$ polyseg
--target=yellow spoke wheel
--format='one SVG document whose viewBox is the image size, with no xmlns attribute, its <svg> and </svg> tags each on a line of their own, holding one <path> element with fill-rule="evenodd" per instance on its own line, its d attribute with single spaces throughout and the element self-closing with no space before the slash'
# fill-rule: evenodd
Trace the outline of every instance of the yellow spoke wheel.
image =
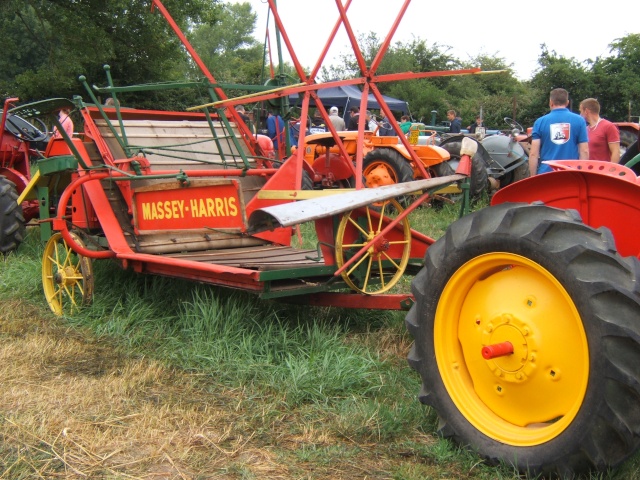
<svg viewBox="0 0 640 480">
<path fill-rule="evenodd" d="M 52 311 L 57 315 L 70 314 L 78 311 L 81 306 L 89 304 L 92 298 L 94 282 L 91 259 L 78 254 L 69 247 L 60 233 L 55 233 L 48 241 L 44 251 L 42 263 L 42 281 L 46 299 Z M 73 238 L 80 246 L 84 246 L 79 237 L 71 232 Z"/>
<path fill-rule="evenodd" d="M 367 294 L 378 294 L 388 291 L 400 280 L 408 264 L 411 244 L 411 232 L 407 216 L 393 229 L 385 235 L 379 234 L 403 209 L 396 200 L 391 199 L 382 203 L 374 209 L 368 206 L 345 213 L 342 218 L 337 231 L 336 240 L 336 261 L 339 268 L 352 258 L 366 245 L 373 240 L 373 244 L 356 260 L 342 272 L 342 277 L 349 287 L 356 291 Z"/>
</svg>

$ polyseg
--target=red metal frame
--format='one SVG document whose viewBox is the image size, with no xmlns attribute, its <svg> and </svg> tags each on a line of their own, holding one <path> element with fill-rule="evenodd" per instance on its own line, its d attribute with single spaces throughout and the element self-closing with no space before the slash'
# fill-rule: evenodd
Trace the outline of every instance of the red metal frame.
<svg viewBox="0 0 640 480">
<path fill-rule="evenodd" d="M 257 270 L 225 266 L 145 253 L 133 252 L 99 182 L 110 178 L 115 182 L 131 173 L 131 159 L 115 159 L 94 121 L 100 115 L 95 107 L 81 109 L 85 120 L 85 138 L 94 140 L 107 168 L 116 167 L 120 170 L 98 171 L 80 169 L 61 197 L 53 224 L 74 251 L 91 258 L 115 258 L 135 271 L 184 278 L 257 292 L 264 291 L 265 283 Z M 339 16 L 312 72 L 307 77 L 298 59 L 278 13 L 275 0 L 267 0 L 274 18 L 302 83 L 235 99 L 228 98 L 159 0 L 152 0 L 151 10 L 158 9 L 182 42 L 196 64 L 208 79 L 220 101 L 194 108 L 225 107 L 228 115 L 237 125 L 251 155 L 261 152 L 256 140 L 233 107 L 248 101 L 264 101 L 298 93 L 302 96 L 301 131 L 306 129 L 310 100 L 314 100 L 344 158 L 351 158 L 329 119 L 328 112 L 317 94 L 318 89 L 347 85 L 362 85 L 361 111 L 366 110 L 368 94 L 372 93 L 388 117 L 393 116 L 376 85 L 380 82 L 479 73 L 480 69 L 453 70 L 449 71 L 375 75 L 411 0 L 405 0 L 376 57 L 368 69 L 346 14 L 352 0 L 343 5 L 341 0 L 336 0 Z M 191 170 L 181 174 L 189 178 L 223 178 L 261 175 L 267 179 L 261 191 L 301 189 L 304 161 L 304 139 L 301 135 L 296 153 L 278 169 L 269 168 L 213 170 Z M 360 78 L 316 84 L 316 76 L 340 25 L 344 25 L 362 74 Z M 79 246 L 70 235 L 66 217 L 69 203 L 77 201 L 79 191 L 98 214 L 98 220 L 108 242 L 109 250 L 97 251 Z M 411 294 L 367 296 L 351 293 L 324 292 L 304 295 L 305 303 L 361 308 L 407 309 L 412 299 Z M 141 211 L 135 197 L 149 203 L 164 201 L 165 190 L 148 193 L 128 187 L 121 187 L 134 221 L 134 228 L 160 231 L 166 228 L 172 230 L 176 226 L 151 222 L 140 226 L 135 217 Z M 324 259 L 323 266 L 336 266 L 333 248 L 336 224 L 334 218 L 322 218 L 315 223 Z M 355 162 L 347 164 L 361 189 L 365 116 L 360 115 Z M 292 227 L 281 227 L 274 230 L 251 235 L 282 245 L 290 245 Z M 434 240 L 413 230 L 411 258 L 421 258 Z M 255 195 L 244 207 L 244 219 L 257 209 L 292 201 L 268 199 Z M 398 223 L 417 207 L 428 194 L 424 194 L 395 219 L 389 221 L 380 235 L 384 235 L 397 228 Z M 399 137 L 425 179 L 429 174 L 406 138 L 395 124 Z M 155 175 L 178 175 L 179 170 L 150 170 L 149 164 L 136 157 L 143 167 L 143 172 Z M 374 243 L 374 239 L 340 269 L 330 273 L 338 276 Z M 90 164 L 81 140 L 76 138 L 73 142 L 86 164 Z M 202 228 L 200 224 L 181 219 L 182 228 Z M 157 115 L 160 119 L 172 114 L 164 112 L 144 112 L 144 116 Z M 178 113 L 180 119 L 190 115 L 196 118 L 203 118 L 203 113 Z M 140 113 L 121 110 L 122 118 Z M 220 228 L 239 228 L 235 222 Z M 237 194 L 227 193 L 229 197 L 239 198 Z M 240 228 L 246 234 L 246 222 Z M 56 154 L 69 154 L 62 149 Z M 184 202 L 187 197 L 181 192 Z"/>
<path fill-rule="evenodd" d="M 550 206 L 565 209 L 575 209 L 585 223 L 595 228 L 606 227 L 612 231 L 620 255 L 640 257 L 640 224 L 631 220 L 640 218 L 640 178 L 632 171 L 626 167 L 608 162 L 584 161 L 557 161 L 552 164 L 557 170 L 551 174 L 545 174 L 531 177 L 499 190 L 492 199 L 492 205 L 508 202 L 528 202 L 541 201 Z"/>
</svg>

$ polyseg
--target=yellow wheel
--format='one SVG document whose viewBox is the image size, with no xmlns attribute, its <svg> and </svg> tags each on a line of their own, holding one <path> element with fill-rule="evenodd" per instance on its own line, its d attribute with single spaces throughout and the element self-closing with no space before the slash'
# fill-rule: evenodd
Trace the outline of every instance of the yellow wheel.
<svg viewBox="0 0 640 480">
<path fill-rule="evenodd" d="M 42 266 L 42 280 L 46 299 L 52 311 L 57 315 L 74 313 L 83 305 L 89 304 L 92 298 L 94 282 L 91 259 L 75 253 L 67 244 L 60 233 L 55 233 L 48 241 L 43 255 Z M 76 234 L 70 233 L 78 245 L 85 246 Z"/>
<path fill-rule="evenodd" d="M 544 267 L 521 256 L 501 252 L 482 255 L 466 263 L 451 276 L 441 295 L 434 325 L 435 358 L 446 388 L 455 404 L 468 421 L 487 436 L 503 443 L 518 446 L 536 445 L 554 438 L 571 424 L 582 405 L 589 377 L 589 349 L 580 315 L 570 297 L 560 283 Z M 500 299 L 495 299 L 495 292 L 500 292 Z"/>
<path fill-rule="evenodd" d="M 570 477 L 582 470 L 607 468 L 619 464 L 640 446 L 640 424 L 636 407 L 640 400 L 640 328 L 640 263 L 636 257 L 621 258 L 610 233 L 584 225 L 575 212 L 535 205 L 507 203 L 483 209 L 453 223 L 442 238 L 428 248 L 424 267 L 411 284 L 416 301 L 406 318 L 406 325 L 415 340 L 408 361 L 423 379 L 419 399 L 439 413 L 439 433 L 471 447 L 490 462 L 511 464 L 522 472 L 547 478 Z"/>
<path fill-rule="evenodd" d="M 338 267 L 341 267 L 369 242 L 375 240 L 372 245 L 342 273 L 342 277 L 349 287 L 356 291 L 367 294 L 377 294 L 385 292 L 392 288 L 402 276 L 408 264 L 411 244 L 411 232 L 407 216 L 393 229 L 385 235 L 379 234 L 403 209 L 397 201 L 392 199 L 384 202 L 374 209 L 369 207 L 365 207 L 348 212 L 344 214 L 339 225 L 336 237 L 336 260 Z"/>
</svg>

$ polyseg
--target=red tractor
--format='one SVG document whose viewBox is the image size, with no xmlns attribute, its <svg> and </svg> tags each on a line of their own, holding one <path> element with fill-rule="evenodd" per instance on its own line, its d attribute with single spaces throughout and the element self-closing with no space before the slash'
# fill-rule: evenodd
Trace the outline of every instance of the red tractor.
<svg viewBox="0 0 640 480">
<path fill-rule="evenodd" d="M 634 453 L 640 444 L 640 270 L 640 179 L 627 167 L 606 162 L 584 161 L 557 161 L 554 172 L 525 179 L 495 193 L 491 206 L 460 219 L 426 252 L 424 269 L 411 284 L 416 301 L 405 321 L 415 340 L 408 362 L 423 378 L 419 399 L 439 412 L 439 433 L 475 450 L 489 461 L 511 463 L 521 471 L 533 474 L 572 476 L 575 472 L 616 466 Z"/>
<path fill-rule="evenodd" d="M 19 116 L 11 112 L 12 107 L 18 102 L 19 98 L 10 98 L 5 100 L 0 123 L 0 253 L 5 254 L 17 247 L 23 239 L 25 231 L 24 225 L 38 214 L 38 205 L 36 201 L 26 202 L 17 202 L 19 195 L 23 192 L 31 177 L 30 164 L 43 155 L 39 152 L 44 150 L 48 136 L 47 126 L 40 120 L 36 118 L 38 127 Z"/>
</svg>

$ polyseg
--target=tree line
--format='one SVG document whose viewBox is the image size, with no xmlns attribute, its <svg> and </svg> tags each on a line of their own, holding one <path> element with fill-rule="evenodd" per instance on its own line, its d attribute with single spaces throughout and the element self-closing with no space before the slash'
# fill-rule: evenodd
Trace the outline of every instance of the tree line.
<svg viewBox="0 0 640 480">
<path fill-rule="evenodd" d="M 115 83 L 119 86 L 194 79 L 201 75 L 161 15 L 150 13 L 150 2 L 135 0 L 5 0 L 0 7 L 0 27 L 3 33 L 3 48 L 0 52 L 0 93 L 2 97 L 19 97 L 22 103 L 53 97 L 87 96 L 77 79 L 84 74 L 91 84 L 106 85 L 103 65 L 108 64 Z M 613 121 L 626 121 L 640 112 L 640 34 L 630 34 L 611 41 L 609 56 L 585 60 L 564 57 L 542 45 L 538 60 L 539 67 L 531 78 L 523 81 L 516 78 L 511 65 L 502 58 L 484 55 L 462 61 L 449 53 L 449 48 L 420 38 L 392 44 L 378 69 L 379 74 L 409 71 L 421 72 L 479 67 L 483 70 L 507 70 L 499 74 L 432 78 L 379 84 L 383 94 L 410 101 L 411 115 L 429 124 L 434 109 L 441 121 L 451 107 L 459 112 L 466 126 L 481 111 L 489 128 L 504 128 L 503 117 L 511 117 L 529 127 L 538 116 L 548 112 L 548 93 L 555 87 L 567 88 L 575 102 L 573 110 L 581 99 L 594 96 L 602 104 L 602 116 Z M 218 82 L 246 85 L 264 85 L 270 78 L 269 58 L 278 59 L 276 52 L 269 56 L 264 45 L 254 38 L 257 16 L 248 3 L 227 4 L 214 0 L 162 0 Z M 209 100 L 207 88 L 194 90 L 162 90 L 127 93 L 122 99 L 128 107 L 180 110 Z M 361 76 L 353 54 L 338 58 L 339 63 L 322 69 L 318 79 L 323 81 Z M 380 48 L 381 39 L 373 32 L 359 36 L 358 40 L 366 60 L 370 62 Z M 293 68 L 286 64 L 284 78 L 293 80 Z M 239 88 L 228 91 L 229 96 L 240 95 L 249 91 Z"/>
</svg>

